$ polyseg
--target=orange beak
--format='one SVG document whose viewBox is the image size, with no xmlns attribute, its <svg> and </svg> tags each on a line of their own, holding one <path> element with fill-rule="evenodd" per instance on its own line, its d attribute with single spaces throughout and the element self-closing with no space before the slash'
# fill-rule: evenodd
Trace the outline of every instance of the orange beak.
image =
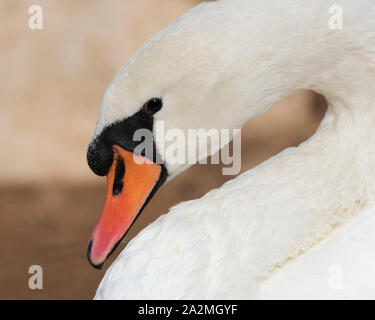
<svg viewBox="0 0 375 320">
<path fill-rule="evenodd" d="M 162 167 L 143 157 L 134 155 L 133 153 L 125 150 L 118 146 L 114 146 L 114 161 L 107 175 L 107 189 L 104 206 L 101 213 L 98 223 L 92 234 L 88 249 L 88 258 L 91 264 L 96 268 L 100 269 L 107 258 L 121 241 L 142 210 L 151 195 L 161 176 Z"/>
</svg>

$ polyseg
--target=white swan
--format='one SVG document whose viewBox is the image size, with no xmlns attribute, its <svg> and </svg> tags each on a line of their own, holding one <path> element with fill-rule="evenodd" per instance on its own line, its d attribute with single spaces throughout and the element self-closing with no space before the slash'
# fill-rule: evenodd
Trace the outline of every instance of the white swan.
<svg viewBox="0 0 375 320">
<path fill-rule="evenodd" d="M 325 96 L 328 102 L 328 111 L 317 133 L 309 140 L 297 148 L 290 148 L 199 199 L 180 204 L 143 230 L 123 251 L 107 272 L 96 293 L 96 299 L 273 298 L 375 297 L 375 254 L 372 246 L 375 228 L 372 206 L 375 199 L 375 139 L 373 134 L 375 125 L 375 0 L 335 0 L 336 8 L 343 8 L 343 29 L 330 28 L 331 4 L 324 0 L 222 0 L 199 5 L 153 38 L 121 69 L 106 91 L 99 114 L 96 132 L 88 151 L 89 166 L 99 175 L 107 175 L 109 185 L 104 209 L 89 246 L 88 255 L 93 266 L 100 266 L 123 236 L 144 205 L 162 183 L 186 169 L 189 165 L 172 165 L 166 155 L 163 165 L 152 164 L 136 167 L 131 160 L 135 144 L 131 136 L 137 128 L 154 129 L 154 120 L 164 120 L 166 128 L 179 128 L 186 131 L 190 128 L 239 128 L 248 120 L 264 112 L 281 99 L 298 89 L 311 89 Z M 342 274 L 343 286 L 331 288 L 330 277 L 335 276 L 335 265 Z M 156 149 L 160 150 L 163 142 L 154 134 Z M 221 147 L 218 143 L 212 143 L 211 154 Z"/>
</svg>

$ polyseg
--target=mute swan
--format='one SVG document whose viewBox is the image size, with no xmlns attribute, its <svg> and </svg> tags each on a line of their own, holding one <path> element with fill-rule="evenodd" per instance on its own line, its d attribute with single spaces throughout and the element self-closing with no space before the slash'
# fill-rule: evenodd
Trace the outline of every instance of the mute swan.
<svg viewBox="0 0 375 320">
<path fill-rule="evenodd" d="M 375 69 L 375 0 L 336 0 L 335 5 L 343 9 L 343 29 L 330 28 L 331 4 L 324 0 L 221 0 L 200 4 L 150 40 L 118 73 L 105 93 L 99 113 L 96 131 L 88 150 L 88 164 L 95 173 L 102 176 L 107 175 L 108 187 L 104 208 L 89 244 L 88 257 L 92 265 L 100 267 L 119 242 L 148 201 L 159 187 L 187 168 L 188 164 L 174 164 L 165 154 L 162 165 L 155 162 L 164 141 L 154 132 L 155 152 L 147 164 L 135 166 L 133 152 L 138 142 L 133 141 L 133 134 L 138 128 L 155 129 L 155 122 L 163 120 L 167 128 L 178 128 L 186 131 L 191 128 L 240 128 L 248 120 L 267 111 L 274 104 L 298 89 L 310 89 L 326 97 L 328 104 L 327 114 L 316 134 L 297 148 L 290 148 L 199 199 L 179 204 L 146 228 L 130 242 L 106 273 L 96 293 L 96 299 L 205 299 L 264 298 L 375 297 L 375 255 L 371 246 L 375 227 L 374 211 L 375 187 L 374 91 Z M 329 290 L 330 264 L 343 268 L 344 290 Z M 208 153 L 212 154 L 223 146 L 214 141 Z"/>
</svg>

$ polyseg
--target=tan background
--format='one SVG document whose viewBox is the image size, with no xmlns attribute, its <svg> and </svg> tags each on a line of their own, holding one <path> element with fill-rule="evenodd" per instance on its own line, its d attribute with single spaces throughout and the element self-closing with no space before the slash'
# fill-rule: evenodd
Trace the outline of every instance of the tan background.
<svg viewBox="0 0 375 320">
<path fill-rule="evenodd" d="M 105 181 L 91 173 L 86 164 L 86 148 L 93 132 L 100 101 L 106 87 L 120 66 L 151 36 L 200 1 L 196 0 L 87 0 L 73 1 L 51 0 L 47 1 L 1 0 L 0 5 L 0 189 L 0 299 L 84 299 L 92 297 L 100 280 L 113 257 L 101 272 L 94 270 L 86 260 L 87 243 L 98 217 L 104 197 Z M 249 122 L 243 130 L 243 170 L 247 170 L 288 146 L 297 145 L 314 133 L 324 113 L 324 100 L 307 92 L 299 92 L 272 109 L 269 113 Z M 228 178 L 221 175 L 220 166 L 194 166 L 160 190 L 134 226 L 124 243 L 175 203 L 200 196 L 212 188 L 220 186 Z M 28 29 L 28 7 L 33 4 L 41 4 L 44 12 L 44 29 L 39 32 Z M 44 290 L 31 291 L 28 287 L 28 267 L 35 264 L 42 265 L 44 272 Z M 114 253 L 116 257 L 123 246 Z"/>
</svg>

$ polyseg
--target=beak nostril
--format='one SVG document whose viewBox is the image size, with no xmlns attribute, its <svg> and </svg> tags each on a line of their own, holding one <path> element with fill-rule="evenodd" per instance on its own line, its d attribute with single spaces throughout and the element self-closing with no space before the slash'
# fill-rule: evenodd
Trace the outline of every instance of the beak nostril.
<svg viewBox="0 0 375 320">
<path fill-rule="evenodd" d="M 114 197 L 118 196 L 122 191 L 124 186 L 123 180 L 125 173 L 125 165 L 123 160 L 120 156 L 116 156 L 116 164 L 115 175 L 112 192 Z"/>
</svg>

